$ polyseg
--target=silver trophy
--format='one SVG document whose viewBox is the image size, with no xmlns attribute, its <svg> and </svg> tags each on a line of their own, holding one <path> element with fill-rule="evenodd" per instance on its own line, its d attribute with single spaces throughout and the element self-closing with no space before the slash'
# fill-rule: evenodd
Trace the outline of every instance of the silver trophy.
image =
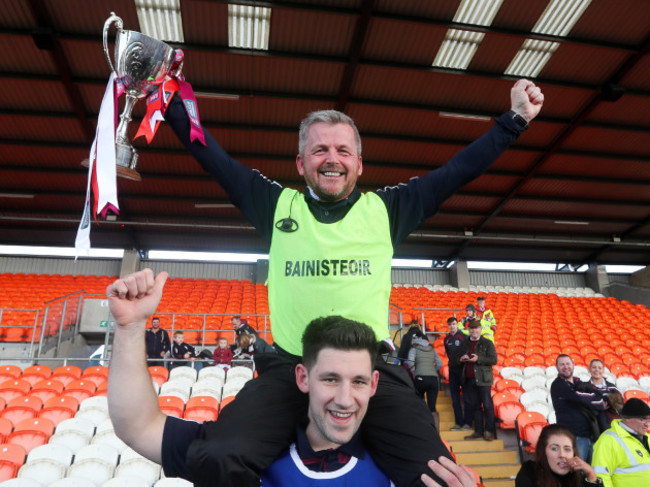
<svg viewBox="0 0 650 487">
<path fill-rule="evenodd" d="M 131 120 L 131 114 L 135 103 L 138 99 L 145 98 L 158 89 L 159 85 L 170 72 L 175 58 L 175 50 L 165 43 L 136 31 L 123 30 L 123 20 L 112 12 L 110 16 L 105 22 L 103 32 L 103 44 L 106 57 L 110 67 L 123 84 L 126 92 L 126 101 L 116 133 L 116 171 L 118 176 L 138 181 L 142 178 L 136 170 L 138 155 L 128 139 L 128 125 Z M 115 65 L 113 65 L 109 52 L 107 35 L 110 27 L 114 22 L 117 29 L 114 52 Z"/>
</svg>

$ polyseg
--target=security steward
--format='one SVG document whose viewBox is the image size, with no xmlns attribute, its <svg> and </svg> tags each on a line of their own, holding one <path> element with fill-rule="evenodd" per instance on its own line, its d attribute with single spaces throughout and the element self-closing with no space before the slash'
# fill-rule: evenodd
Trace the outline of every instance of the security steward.
<svg viewBox="0 0 650 487">
<path fill-rule="evenodd" d="M 624 405 L 621 412 L 622 419 L 613 421 L 610 429 L 603 432 L 594 446 L 592 465 L 598 477 L 602 479 L 604 487 L 633 487 L 650 486 L 650 436 L 648 432 L 650 425 L 650 406 L 640 399 L 631 397 Z"/>
</svg>

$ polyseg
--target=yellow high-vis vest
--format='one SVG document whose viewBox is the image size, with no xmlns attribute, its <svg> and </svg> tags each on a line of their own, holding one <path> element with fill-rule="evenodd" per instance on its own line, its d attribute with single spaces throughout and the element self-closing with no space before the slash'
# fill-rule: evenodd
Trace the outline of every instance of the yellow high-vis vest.
<svg viewBox="0 0 650 487">
<path fill-rule="evenodd" d="M 367 324 L 374 330 L 378 340 L 388 337 L 388 309 L 391 287 L 391 262 L 393 250 L 386 206 L 379 196 L 373 193 L 364 193 L 342 220 L 332 223 L 319 223 L 311 213 L 303 194 L 291 189 L 283 189 L 275 211 L 274 222 L 290 217 L 298 223 L 296 232 L 286 232 L 274 226 L 269 257 L 268 289 L 271 329 L 275 343 L 288 352 L 297 355 L 302 355 L 301 336 L 308 323 L 318 317 L 338 315 Z"/>
</svg>

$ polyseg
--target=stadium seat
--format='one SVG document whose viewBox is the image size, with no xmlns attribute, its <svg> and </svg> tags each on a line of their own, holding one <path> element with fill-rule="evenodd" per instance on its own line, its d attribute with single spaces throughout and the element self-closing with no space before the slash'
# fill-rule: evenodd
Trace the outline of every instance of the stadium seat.
<svg viewBox="0 0 650 487">
<path fill-rule="evenodd" d="M 5 381 L 0 384 L 0 397 L 7 403 L 13 399 L 17 397 L 21 397 L 27 395 L 31 388 L 31 384 L 25 380 L 17 379 L 10 379 Z"/>
<path fill-rule="evenodd" d="M 193 484 L 183 479 L 179 478 L 163 478 L 155 482 L 154 487 L 192 487 Z"/>
<path fill-rule="evenodd" d="M 183 417 L 185 419 L 190 419 L 198 422 L 213 421 L 217 419 L 219 410 L 219 402 L 216 398 L 209 396 L 197 396 L 190 398 L 185 407 L 185 411 Z"/>
<path fill-rule="evenodd" d="M 87 398 L 92 397 L 95 392 L 97 388 L 96 384 L 91 380 L 82 378 L 80 379 L 71 381 L 65 386 L 63 394 L 66 396 L 73 397 L 80 403 Z"/>
<path fill-rule="evenodd" d="M 167 368 L 160 366 L 149 366 L 148 369 L 151 376 L 154 382 L 155 382 L 160 386 L 167 381 L 169 376 L 169 372 Z"/>
<path fill-rule="evenodd" d="M 107 380 L 109 371 L 108 367 L 104 366 L 92 366 L 85 369 L 84 368 L 81 378 L 93 381 L 95 384 L 99 384 Z"/>
<path fill-rule="evenodd" d="M 512 394 L 508 393 L 498 393 L 493 396 L 492 397 L 494 407 L 496 408 L 498 404 L 505 402 L 517 402 L 518 400 L 516 396 Z"/>
<path fill-rule="evenodd" d="M 548 391 L 544 389 L 540 388 L 536 388 L 526 392 L 519 397 L 519 401 L 528 409 L 528 405 L 534 402 L 538 401 L 547 402 L 548 395 Z"/>
<path fill-rule="evenodd" d="M 527 452 L 534 452 L 541 430 L 548 424 L 545 417 L 539 413 L 526 411 L 519 414 L 516 419 L 517 432 L 520 444 Z"/>
<path fill-rule="evenodd" d="M 66 477 L 51 484 L 49 487 L 97 487 L 95 483 L 88 479 L 79 477 Z M 106 483 L 102 487 L 107 485 Z"/>
<path fill-rule="evenodd" d="M 115 471 L 115 477 L 118 478 L 122 476 L 133 477 L 139 477 L 146 481 L 148 485 L 151 485 L 159 479 L 161 470 L 161 466 L 143 457 L 138 458 L 131 458 L 126 460 L 122 460 Z"/>
<path fill-rule="evenodd" d="M 13 423 L 8 419 L 0 417 L 0 444 L 5 443 L 7 438 L 13 429 Z"/>
<path fill-rule="evenodd" d="M 640 399 L 644 401 L 648 399 L 650 397 L 646 393 L 640 390 L 636 389 L 629 389 L 624 392 L 624 397 L 625 401 L 626 401 L 633 397 L 636 398 Z"/>
<path fill-rule="evenodd" d="M 169 372 L 169 376 L 168 380 L 172 380 L 179 377 L 185 377 L 190 379 L 191 383 L 196 382 L 198 373 L 196 369 L 186 365 L 175 367 Z"/>
<path fill-rule="evenodd" d="M 64 388 L 64 384 L 60 381 L 55 379 L 45 379 L 35 384 L 29 393 L 31 396 L 35 396 L 40 398 L 44 403 L 51 398 L 59 396 L 62 392 Z"/>
<path fill-rule="evenodd" d="M 165 382 L 160 389 L 160 396 L 175 396 L 181 399 L 184 403 L 189 399 L 191 392 L 191 385 L 186 378 L 180 378 L 176 379 L 172 381 Z"/>
<path fill-rule="evenodd" d="M 547 418 L 551 410 L 549 403 L 545 401 L 534 401 L 526 406 L 526 411 L 531 412 L 537 412 L 541 414 L 546 418 Z"/>
<path fill-rule="evenodd" d="M 185 402 L 182 398 L 175 396 L 160 396 L 158 400 L 161 412 L 167 415 L 172 415 L 177 417 L 182 418 L 185 407 Z"/>
<path fill-rule="evenodd" d="M 26 380 L 28 382 L 33 386 L 37 383 L 45 379 L 49 378 L 52 374 L 52 370 L 48 366 L 40 365 L 34 365 L 26 368 L 20 377 L 22 380 Z"/>
<path fill-rule="evenodd" d="M 530 376 L 524 379 L 521 384 L 521 387 L 526 391 L 539 387 L 546 388 L 546 380 L 547 380 L 545 375 L 533 375 L 535 376 Z"/>
<path fill-rule="evenodd" d="M 77 460 L 71 465 L 68 471 L 68 477 L 73 478 L 81 478 L 89 480 L 96 486 L 100 486 L 107 482 L 113 475 L 115 467 L 95 458 L 86 458 L 88 459 Z"/>
<path fill-rule="evenodd" d="M 50 437 L 49 444 L 62 445 L 68 448 L 74 453 L 89 444 L 95 430 L 95 426 L 87 420 L 76 418 L 62 421 L 56 428 L 55 433 Z"/>
<path fill-rule="evenodd" d="M 27 395 L 29 396 L 18 397 L 10 400 L 5 409 L 0 412 L 0 417 L 10 420 L 14 425 L 25 419 L 35 418 L 42 407 L 43 403 L 41 399 L 35 396 Z"/>
<path fill-rule="evenodd" d="M 120 453 L 129 447 L 117 436 L 113 429 L 112 431 L 107 431 L 99 432 L 91 439 L 91 444 L 104 444 L 112 447 L 116 449 Z"/>
<path fill-rule="evenodd" d="M 40 458 L 32 461 L 28 460 L 20 469 L 17 477 L 23 479 L 31 479 L 36 481 L 43 485 L 49 485 L 53 482 L 64 478 L 66 473 L 66 466 L 65 466 L 59 462 L 49 458 Z"/>
<path fill-rule="evenodd" d="M 73 418 L 77 411 L 79 406 L 79 402 L 75 397 L 64 395 L 49 399 L 49 400 L 44 403 L 43 408 L 39 414 L 39 418 L 45 418 L 50 420 L 55 426 L 64 420 Z"/>
<path fill-rule="evenodd" d="M 220 410 L 219 408 L 220 413 L 222 412 L 225 407 L 229 404 L 234 401 L 235 397 L 234 395 L 230 395 L 232 396 L 223 397 L 223 398 L 220 403 Z"/>
<path fill-rule="evenodd" d="M 249 380 L 253 378 L 253 370 L 247 367 L 239 366 L 241 367 L 232 367 L 227 371 L 225 385 L 232 380 L 244 379 L 245 381 Z"/>
<path fill-rule="evenodd" d="M 505 389 L 512 388 L 518 388 L 520 387 L 520 383 L 518 381 L 510 379 L 498 379 L 495 385 L 495 389 L 499 392 L 503 392 Z"/>
<path fill-rule="evenodd" d="M 220 379 L 221 383 L 225 382 L 226 373 L 224 369 L 214 366 L 216 367 L 205 367 L 201 369 L 198 373 L 198 381 L 209 378 L 215 378 Z"/>
<path fill-rule="evenodd" d="M 205 380 L 199 380 L 192 386 L 192 390 L 190 398 L 198 396 L 208 396 L 213 397 L 218 400 L 222 397 L 222 386 L 223 384 L 215 379 L 207 379 Z"/>
<path fill-rule="evenodd" d="M 29 453 L 27 460 L 28 463 L 37 459 L 48 459 L 56 461 L 67 467 L 72 463 L 73 453 L 70 449 L 62 445 L 45 444 L 35 448 Z"/>
<path fill-rule="evenodd" d="M 518 401 L 504 401 L 495 406 L 495 416 L 500 419 L 499 426 L 502 429 L 515 429 L 515 420 L 519 414 L 525 411 L 523 404 Z"/>
<path fill-rule="evenodd" d="M 75 455 L 75 463 L 81 460 L 92 459 L 101 461 L 113 467 L 117 466 L 119 455 L 119 451 L 115 448 L 106 444 L 91 444 L 79 450 Z"/>
<path fill-rule="evenodd" d="M 27 452 L 25 450 L 22 446 L 15 444 L 0 444 L 0 483 L 15 477 L 20 467 L 24 464 Z"/>
<path fill-rule="evenodd" d="M 152 483 L 148 482 L 141 477 L 127 476 L 120 475 L 115 477 L 104 483 L 102 487 L 151 487 Z"/>
<path fill-rule="evenodd" d="M 28 454 L 33 448 L 47 443 L 54 430 L 54 424 L 47 419 L 39 418 L 34 418 L 21 421 L 15 426 L 13 431 L 7 439 L 7 443 L 16 444 L 22 446 Z"/>
<path fill-rule="evenodd" d="M 55 369 L 51 377 L 53 379 L 59 380 L 61 382 L 66 386 L 69 383 L 80 378 L 82 373 L 82 371 L 79 367 L 66 365 L 67 366 L 61 366 Z"/>
<path fill-rule="evenodd" d="M 0 383 L 10 380 L 16 380 L 21 376 L 22 372 L 21 368 L 15 365 L 4 365 L 0 367 Z"/>
</svg>

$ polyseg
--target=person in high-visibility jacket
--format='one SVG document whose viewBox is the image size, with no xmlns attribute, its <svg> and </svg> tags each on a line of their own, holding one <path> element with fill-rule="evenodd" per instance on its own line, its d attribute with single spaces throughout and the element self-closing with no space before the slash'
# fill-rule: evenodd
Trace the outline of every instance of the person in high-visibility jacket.
<svg viewBox="0 0 650 487">
<path fill-rule="evenodd" d="M 494 330 L 496 327 L 490 320 L 486 319 L 482 319 L 478 313 L 476 307 L 472 304 L 468 304 L 466 307 L 467 316 L 462 319 L 462 327 L 459 323 L 459 329 L 463 330 L 467 329 L 470 322 L 474 320 L 479 320 L 482 329 L 481 336 L 483 336 L 489 340 L 493 343 L 495 342 L 494 337 Z"/>
<path fill-rule="evenodd" d="M 650 426 L 650 407 L 643 401 L 637 398 L 631 398 L 625 403 L 621 413 L 622 419 L 613 421 L 611 428 L 603 432 L 594 446 L 592 465 L 598 477 L 602 479 L 604 487 L 633 487 L 650 486 L 650 436 L 647 432 Z"/>
<path fill-rule="evenodd" d="M 477 309 L 476 314 L 478 319 L 482 321 L 486 321 L 490 323 L 491 330 L 496 332 L 497 323 L 493 312 L 491 309 L 487 309 L 485 303 L 485 296 L 477 296 Z"/>
</svg>

